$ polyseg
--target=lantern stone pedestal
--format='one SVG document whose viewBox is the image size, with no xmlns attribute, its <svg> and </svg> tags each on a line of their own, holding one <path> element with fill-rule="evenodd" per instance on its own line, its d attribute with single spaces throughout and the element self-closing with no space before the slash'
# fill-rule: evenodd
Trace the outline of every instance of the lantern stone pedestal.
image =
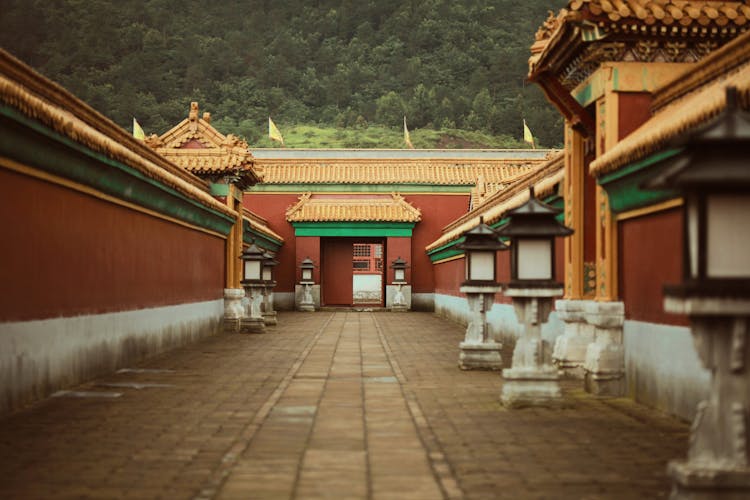
<svg viewBox="0 0 750 500">
<path fill-rule="evenodd" d="M 304 312 L 315 312 L 315 304 L 312 293 L 313 282 L 301 282 L 302 290 L 301 299 L 298 305 L 298 310 Z"/>
<path fill-rule="evenodd" d="M 680 298 L 666 295 L 664 311 L 690 315 L 694 345 L 703 365 L 711 371 L 711 384 L 710 399 L 700 403 L 691 430 L 687 461 L 671 461 L 668 466 L 668 473 L 673 479 L 672 498 L 705 500 L 712 499 L 730 500 L 750 498 L 750 452 L 748 440 L 750 419 L 750 299 L 710 298 Z"/>
<path fill-rule="evenodd" d="M 233 288 L 224 288 L 224 331 L 227 332 L 235 333 L 240 331 L 240 324 L 244 314 L 243 300 L 245 296 L 245 290 L 241 288 L 237 289 Z"/>
<path fill-rule="evenodd" d="M 555 308 L 558 317 L 564 322 L 564 332 L 556 339 L 552 355 L 552 361 L 563 373 L 566 378 L 584 379 L 584 364 L 588 347 L 594 340 L 594 329 L 585 322 L 584 305 L 586 301 L 578 300 L 555 300 Z"/>
<path fill-rule="evenodd" d="M 584 366 L 586 391 L 601 396 L 622 396 L 626 393 L 624 362 L 623 329 L 624 319 L 624 302 L 605 302 L 587 301 L 584 306 L 584 313 L 587 324 L 594 326 L 594 340 L 587 348 Z"/>
<path fill-rule="evenodd" d="M 562 396 L 559 384 L 559 371 L 551 362 L 550 346 L 541 338 L 541 326 L 548 318 L 551 311 L 554 298 L 562 295 L 563 289 L 559 287 L 549 288 L 517 288 L 509 287 L 503 294 L 512 298 L 516 315 L 523 328 L 522 334 L 517 341 L 513 354 L 512 368 L 503 370 L 504 382 L 501 395 L 501 400 L 504 406 L 515 408 L 530 406 L 558 407 L 562 405 Z"/>
<path fill-rule="evenodd" d="M 262 296 L 262 308 L 261 315 L 266 326 L 274 326 L 278 324 L 277 313 L 274 309 L 273 300 L 273 289 L 276 283 L 274 281 L 273 284 L 264 286 Z"/>
<path fill-rule="evenodd" d="M 387 299 L 390 298 L 390 304 L 388 304 L 388 309 L 392 312 L 407 312 L 410 307 L 403 289 L 406 284 L 405 282 L 395 282 L 386 289 Z M 390 297 L 390 293 L 392 293 L 392 297 Z"/>
<path fill-rule="evenodd" d="M 470 312 L 469 320 L 464 341 L 460 343 L 459 367 L 463 370 L 479 369 L 484 370 L 502 370 L 501 350 L 502 344 L 490 339 L 486 317 L 486 312 L 493 306 L 495 294 L 501 291 L 501 286 L 484 286 L 464 285 L 460 287 L 461 293 L 466 294 Z"/>
<path fill-rule="evenodd" d="M 264 285 L 262 284 L 249 284 L 245 285 L 246 294 L 248 298 L 247 308 L 245 317 L 241 320 L 241 333 L 265 333 L 265 324 L 261 312 L 261 305 L 263 298 L 263 293 Z"/>
</svg>

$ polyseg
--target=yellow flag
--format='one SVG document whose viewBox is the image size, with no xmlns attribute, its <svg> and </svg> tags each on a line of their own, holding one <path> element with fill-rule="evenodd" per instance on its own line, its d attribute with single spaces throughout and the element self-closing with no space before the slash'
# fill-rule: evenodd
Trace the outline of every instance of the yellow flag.
<svg viewBox="0 0 750 500">
<path fill-rule="evenodd" d="M 411 149 L 415 149 L 410 139 L 410 135 L 407 126 L 406 122 L 406 118 L 404 115 L 404 141 L 407 147 Z"/>
<path fill-rule="evenodd" d="M 282 135 L 279 130 L 275 124 L 269 116 L 268 127 L 269 125 L 269 138 L 276 141 L 280 142 L 283 147 L 284 145 L 284 140 Z"/>
<path fill-rule="evenodd" d="M 526 123 L 524 118 L 523 122 L 523 126 L 524 130 L 523 135 L 523 139 L 524 141 L 530 143 L 532 146 L 534 150 L 535 148 L 535 142 L 532 133 Z"/>
<path fill-rule="evenodd" d="M 136 139 L 145 140 L 145 133 L 144 131 L 135 118 L 134 116 L 133 118 L 133 135 Z"/>
</svg>

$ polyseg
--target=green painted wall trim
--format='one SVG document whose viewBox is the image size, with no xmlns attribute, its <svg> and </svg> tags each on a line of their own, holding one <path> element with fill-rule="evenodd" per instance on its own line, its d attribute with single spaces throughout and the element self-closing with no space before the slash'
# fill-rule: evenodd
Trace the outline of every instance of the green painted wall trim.
<svg viewBox="0 0 750 500">
<path fill-rule="evenodd" d="M 210 183 L 210 194 L 214 196 L 229 196 L 229 185 L 221 183 Z"/>
<path fill-rule="evenodd" d="M 343 192 L 366 193 L 389 193 L 393 192 L 408 193 L 421 193 L 428 192 L 437 194 L 444 193 L 450 193 L 469 194 L 473 186 L 463 185 L 404 184 L 303 184 L 256 184 L 246 191 L 250 193 L 256 192 L 285 193 L 318 192 Z"/>
<path fill-rule="evenodd" d="M 382 222 L 294 222 L 292 224 L 295 229 L 295 236 L 316 236 L 339 237 L 411 237 L 413 228 L 416 223 Z"/>
<path fill-rule="evenodd" d="M 454 248 L 449 248 L 449 249 L 430 255 L 430 259 L 433 263 L 441 260 L 453 257 L 460 255 L 464 255 L 464 251 Z"/>
<path fill-rule="evenodd" d="M 59 134 L 53 130 L 7 106 L 0 104 L 0 154 L 54 175 L 91 187 L 101 192 L 159 213 L 225 235 L 229 233 L 235 221 L 232 217 L 212 209 L 145 175 L 138 171 Z"/>
<path fill-rule="evenodd" d="M 283 242 L 259 232 L 251 227 L 248 221 L 243 221 L 243 242 L 249 244 L 247 245 L 254 243 L 263 248 L 275 252 L 277 252 L 283 244 Z"/>
<path fill-rule="evenodd" d="M 609 197 L 610 208 L 615 214 L 647 206 L 678 197 L 678 192 L 671 190 L 646 190 L 641 188 L 642 184 L 654 176 L 659 168 L 648 168 L 679 153 L 682 149 L 668 149 L 652 155 L 642 160 L 626 166 L 614 172 L 600 176 L 596 182 L 605 189 Z"/>
</svg>

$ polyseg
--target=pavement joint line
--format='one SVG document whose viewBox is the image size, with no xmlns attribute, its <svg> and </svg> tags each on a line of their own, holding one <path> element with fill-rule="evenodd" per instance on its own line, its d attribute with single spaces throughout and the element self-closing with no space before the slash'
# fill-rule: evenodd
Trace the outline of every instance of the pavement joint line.
<svg viewBox="0 0 750 500">
<path fill-rule="evenodd" d="M 445 454 L 422 411 L 415 394 L 405 386 L 407 381 L 397 361 L 383 332 L 382 326 L 375 316 L 371 314 L 379 339 L 392 369 L 398 380 L 400 387 L 418 434 L 432 471 L 433 475 L 438 483 L 445 499 L 460 500 L 464 499 L 464 494 L 459 484 L 455 473 L 450 465 L 445 459 Z M 435 450 L 432 450 L 428 443 L 434 443 Z M 449 474 L 444 473 L 446 466 Z"/>
<path fill-rule="evenodd" d="M 300 455 L 296 472 L 292 488 L 291 498 L 296 498 L 298 491 L 304 464 L 305 456 L 310 444 L 319 413 L 316 411 L 312 416 L 312 421 L 305 439 L 304 451 Z M 329 360 L 324 384 L 316 403 L 316 408 L 320 408 L 323 399 L 325 395 L 331 370 L 335 359 L 335 355 L 341 340 L 343 331 L 347 324 L 346 321 L 347 317 L 345 316 L 344 320 L 341 324 L 337 333 L 337 337 L 332 349 L 332 354 Z M 315 346 L 326 330 L 332 319 L 338 313 L 334 312 L 329 320 L 314 341 Z"/>
<path fill-rule="evenodd" d="M 302 365 L 334 317 L 332 313 L 313 337 L 276 388 L 243 431 L 227 453 L 222 457 L 220 465 L 212 474 L 208 482 L 208 486 L 204 487 L 194 500 L 207 500 L 216 498 L 220 492 L 225 481 L 229 477 L 239 458 L 249 446 L 256 433 L 291 382 Z"/>
<path fill-rule="evenodd" d="M 364 449 L 366 450 L 365 457 L 366 480 L 367 484 L 366 496 L 368 500 L 372 500 L 374 497 L 373 485 L 372 468 L 369 451 L 370 449 L 370 444 L 367 429 L 366 395 L 364 383 L 364 361 L 365 357 L 362 343 L 363 337 L 360 330 L 359 340 L 360 370 L 361 377 L 360 390 L 362 411 L 363 439 Z"/>
</svg>

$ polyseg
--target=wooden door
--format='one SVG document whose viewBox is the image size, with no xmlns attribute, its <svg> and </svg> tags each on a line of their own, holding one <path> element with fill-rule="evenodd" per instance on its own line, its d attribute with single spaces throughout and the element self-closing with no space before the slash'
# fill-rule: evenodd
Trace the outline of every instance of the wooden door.
<svg viewBox="0 0 750 500">
<path fill-rule="evenodd" d="M 353 251 L 352 241 L 346 238 L 330 238 L 322 241 L 321 291 L 323 305 L 340 305 L 351 306 L 353 302 L 353 273 L 352 269 Z"/>
</svg>

